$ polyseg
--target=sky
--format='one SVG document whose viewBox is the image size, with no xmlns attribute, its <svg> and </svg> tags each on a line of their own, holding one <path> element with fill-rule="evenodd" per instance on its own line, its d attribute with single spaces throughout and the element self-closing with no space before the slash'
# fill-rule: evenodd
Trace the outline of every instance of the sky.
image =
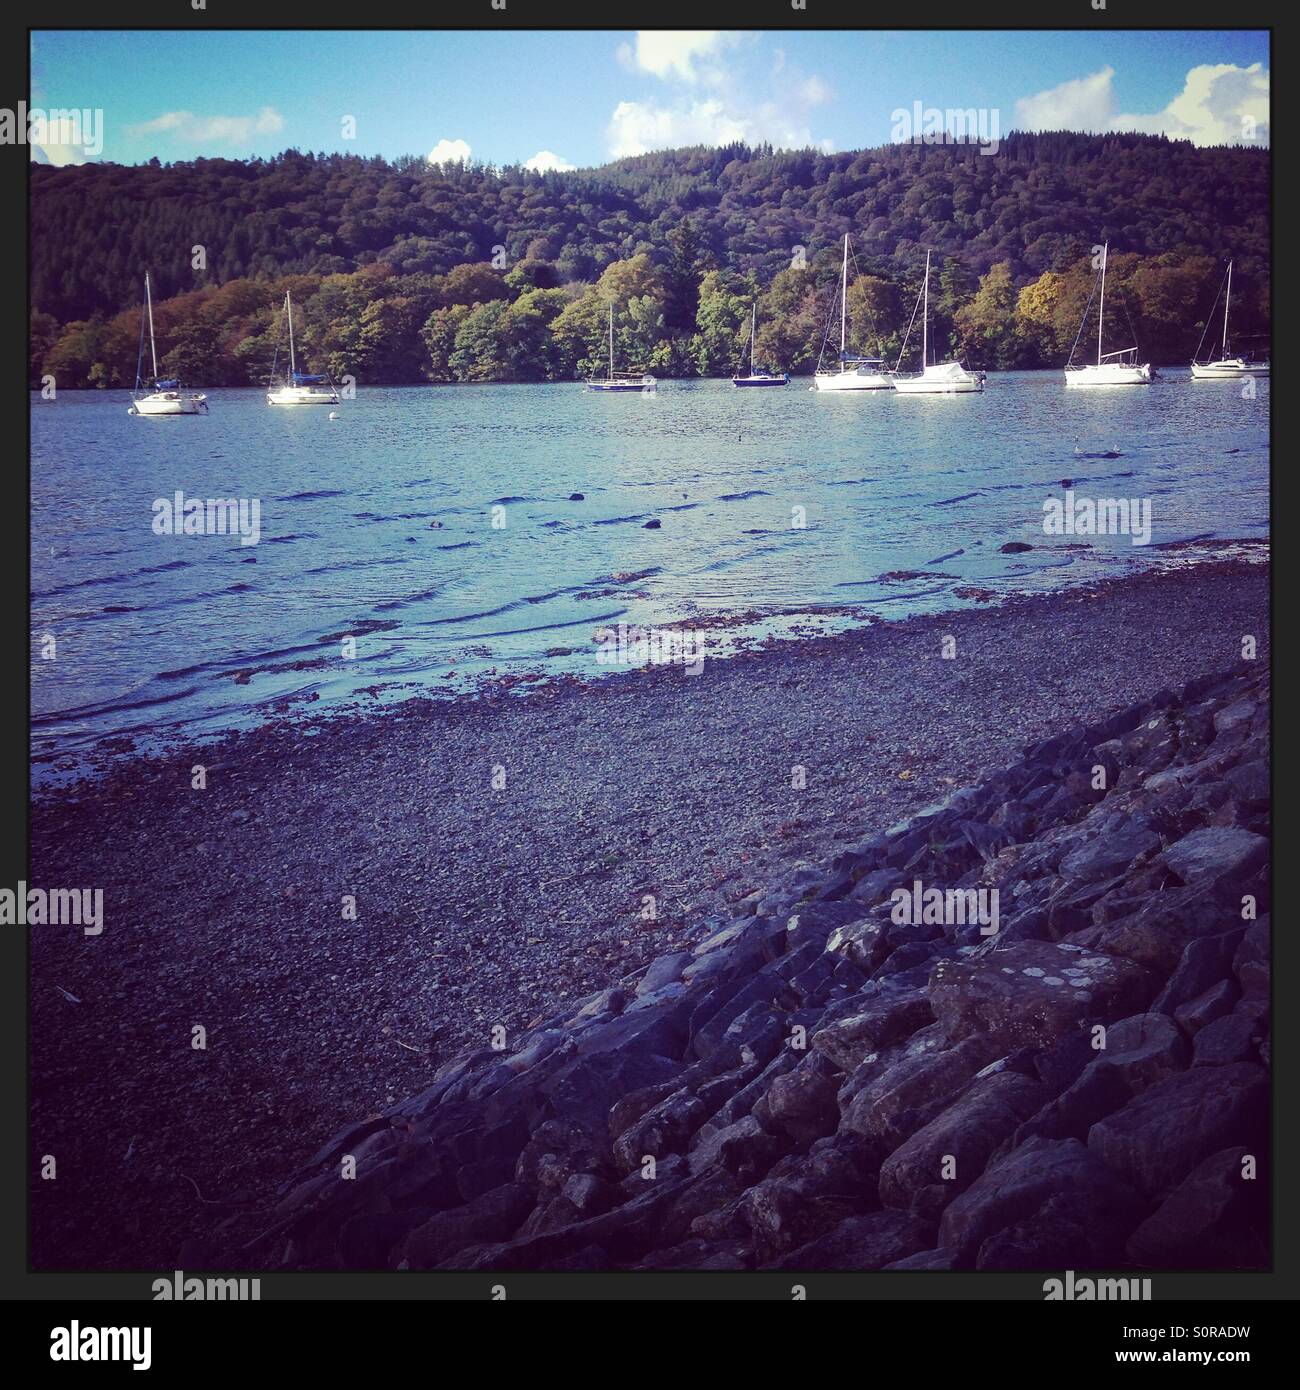
<svg viewBox="0 0 1300 1390">
<path fill-rule="evenodd" d="M 1268 141 L 1269 46 L 1267 33 L 1246 31 L 844 32 L 605 31 L 575 32 L 34 32 L 32 40 L 32 108 L 102 111 L 98 138 L 83 129 L 79 145 L 46 140 L 31 156 L 47 163 L 175 161 L 200 157 L 267 157 L 288 148 L 553 168 L 588 167 L 658 148 L 739 141 L 835 151 L 880 146 L 900 137 L 895 111 L 977 109 L 994 135 L 1015 129 L 1140 130 L 1214 144 Z"/>
</svg>

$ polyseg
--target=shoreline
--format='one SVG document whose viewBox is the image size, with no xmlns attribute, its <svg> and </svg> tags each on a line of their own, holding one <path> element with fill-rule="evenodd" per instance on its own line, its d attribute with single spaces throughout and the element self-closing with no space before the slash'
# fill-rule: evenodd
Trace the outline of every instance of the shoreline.
<svg viewBox="0 0 1300 1390">
<path fill-rule="evenodd" d="M 1022 746 L 1239 661 L 1241 634 L 1257 634 L 1261 666 L 1268 662 L 1268 564 L 1206 562 L 1174 569 L 767 646 L 706 665 L 696 678 L 670 667 L 468 701 L 416 699 L 370 714 L 349 709 L 226 735 L 203 750 L 207 789 L 190 788 L 192 746 L 110 768 L 101 778 L 32 798 L 32 882 L 103 886 L 106 932 L 90 943 L 48 927 L 31 938 L 33 1152 L 61 1155 L 60 1183 L 34 1197 L 31 1256 L 35 1267 L 170 1267 L 190 1240 L 208 1241 L 219 1222 L 271 1203 L 276 1185 L 343 1125 L 420 1091 L 438 1067 L 495 1021 L 514 1031 L 676 947 L 699 923 L 744 901 L 803 861 L 825 863 L 847 844 L 911 815 L 1018 755 Z M 957 660 L 942 660 L 939 638 L 956 636 Z M 190 1047 L 195 1023 L 207 1029 L 207 1050 Z M 656 898 L 656 921 L 641 917 L 645 895 Z M 804 767 L 806 787 L 792 789 L 792 768 Z M 356 920 L 342 916 L 344 898 L 356 898 Z"/>
</svg>

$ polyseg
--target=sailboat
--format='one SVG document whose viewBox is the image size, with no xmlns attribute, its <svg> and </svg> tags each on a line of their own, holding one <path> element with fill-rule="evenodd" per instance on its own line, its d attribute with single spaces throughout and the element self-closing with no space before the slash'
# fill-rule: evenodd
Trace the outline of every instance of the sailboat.
<svg viewBox="0 0 1300 1390">
<path fill-rule="evenodd" d="M 145 280 L 145 301 L 142 312 L 140 343 L 137 360 L 136 381 L 128 414 L 155 417 L 205 414 L 208 408 L 205 394 L 183 391 L 179 380 L 159 380 L 154 331 L 150 277 L 146 271 Z M 152 369 L 151 385 L 147 388 L 141 374 L 146 323 L 148 332 Z"/>
<path fill-rule="evenodd" d="M 1220 356 L 1216 359 L 1202 363 L 1198 361 L 1208 328 L 1207 324 L 1190 367 L 1193 379 L 1216 379 L 1267 375 L 1271 372 L 1268 359 L 1258 362 L 1238 356 L 1228 357 L 1228 330 L 1231 295 L 1233 262 L 1229 261 L 1226 274 L 1226 291 Z"/>
<path fill-rule="evenodd" d="M 894 390 L 907 394 L 960 394 L 983 392 L 985 383 L 985 372 L 970 372 L 957 360 L 933 364 L 929 363 L 928 330 L 928 284 L 930 269 L 930 252 L 927 250 L 924 282 L 920 299 L 923 327 L 921 369 L 919 373 L 908 375 L 895 375 L 893 379 Z M 896 367 L 901 364 L 912 327 L 910 323 Z M 913 321 L 917 312 L 914 306 Z"/>
<path fill-rule="evenodd" d="M 656 379 L 648 373 L 615 372 L 614 364 L 613 301 L 609 304 L 608 337 L 608 365 L 606 379 L 590 378 L 585 383 L 588 390 L 604 392 L 653 392 L 656 388 Z"/>
<path fill-rule="evenodd" d="M 733 387 L 759 387 L 786 386 L 789 382 L 788 373 L 756 373 L 754 367 L 754 359 L 756 328 L 756 301 L 752 304 L 751 319 L 751 332 L 749 336 L 749 374 L 745 376 L 733 376 L 732 381 Z"/>
<path fill-rule="evenodd" d="M 299 373 L 296 367 L 296 352 L 292 316 L 291 296 L 287 291 L 284 306 L 288 327 L 290 370 L 283 379 L 277 378 L 276 368 L 278 364 L 278 342 L 266 401 L 272 405 L 339 404 L 339 396 L 328 376 Z"/>
<path fill-rule="evenodd" d="M 847 232 L 844 238 L 841 284 L 839 296 L 841 311 L 841 327 L 838 371 L 823 371 L 819 366 L 814 375 L 814 389 L 821 391 L 891 390 L 893 375 L 883 359 L 857 356 L 847 352 L 847 292 L 850 240 Z"/>
<path fill-rule="evenodd" d="M 1137 345 L 1103 355 L 1105 285 L 1108 257 L 1108 242 L 1104 244 L 1100 272 L 1100 297 L 1096 364 L 1072 366 L 1074 347 L 1065 368 L 1066 387 L 1082 387 L 1149 384 L 1152 378 L 1151 365 L 1137 363 Z M 1090 295 L 1075 343 L 1076 347 L 1083 330 L 1091 303 Z"/>
</svg>

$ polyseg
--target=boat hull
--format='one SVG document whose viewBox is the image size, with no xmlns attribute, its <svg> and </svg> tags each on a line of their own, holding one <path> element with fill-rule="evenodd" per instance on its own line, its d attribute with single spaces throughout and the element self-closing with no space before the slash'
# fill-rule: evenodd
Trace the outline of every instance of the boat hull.
<svg viewBox="0 0 1300 1390">
<path fill-rule="evenodd" d="M 759 375 L 742 378 L 733 376 L 732 383 L 733 387 L 741 388 L 748 387 L 782 387 L 788 385 L 789 381 L 788 374 L 778 375 Z"/>
<path fill-rule="evenodd" d="M 1191 374 L 1193 379 L 1231 379 L 1247 376 L 1266 376 L 1270 374 L 1270 363 L 1248 363 L 1240 359 L 1224 359 L 1214 362 L 1201 364 L 1195 362 L 1191 364 Z"/>
<path fill-rule="evenodd" d="M 1065 383 L 1067 387 L 1076 388 L 1138 385 L 1149 385 L 1152 376 L 1149 364 L 1136 365 L 1102 364 L 1065 369 Z"/>
<path fill-rule="evenodd" d="M 834 392 L 888 390 L 893 388 L 893 374 L 873 372 L 844 372 L 842 373 L 817 373 L 814 378 L 814 389 L 823 392 Z"/>
<path fill-rule="evenodd" d="M 134 401 L 130 411 L 136 415 L 148 417 L 168 417 L 206 414 L 208 409 L 205 395 L 199 394 L 184 395 L 177 393 L 168 393 L 164 395 L 145 396 Z"/>
<path fill-rule="evenodd" d="M 304 405 L 335 405 L 339 403 L 339 397 L 336 391 L 318 391 L 307 388 L 285 388 L 267 392 L 267 400 L 268 404 L 285 406 Z"/>
<path fill-rule="evenodd" d="M 642 381 L 630 382 L 589 381 L 585 383 L 587 390 L 604 393 L 643 393 L 655 391 L 657 382 L 652 378 L 648 378 Z"/>
<path fill-rule="evenodd" d="M 893 388 L 901 394 L 938 394 L 942 395 L 983 393 L 985 381 L 983 372 L 970 372 L 957 363 L 948 363 L 926 368 L 920 375 L 905 377 L 894 377 Z"/>
</svg>

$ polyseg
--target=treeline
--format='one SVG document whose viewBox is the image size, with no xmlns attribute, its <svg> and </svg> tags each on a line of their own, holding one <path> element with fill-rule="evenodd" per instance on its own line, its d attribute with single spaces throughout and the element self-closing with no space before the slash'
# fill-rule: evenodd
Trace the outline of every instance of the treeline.
<svg viewBox="0 0 1300 1390">
<path fill-rule="evenodd" d="M 134 381 L 143 270 L 152 270 L 161 369 L 202 385 L 264 384 L 277 341 L 279 304 L 291 289 L 303 357 L 314 366 L 367 383 L 570 379 L 604 367 L 607 304 L 615 304 L 617 365 L 669 375 L 725 375 L 737 365 L 757 296 L 761 363 L 810 372 L 822 345 L 838 277 L 840 239 L 852 233 L 859 274 L 850 288 L 851 347 L 893 357 L 909 320 L 926 248 L 935 254 L 931 298 L 938 344 L 985 368 L 1059 365 L 1071 348 L 1092 283 L 1091 247 L 1112 241 L 1107 317 L 1118 348 L 1133 339 L 1154 362 L 1185 362 L 1195 347 L 1228 257 L 1235 257 L 1233 335 L 1268 333 L 1268 152 L 1203 148 L 1146 136 L 1011 135 L 996 156 L 959 146 L 905 146 L 837 155 L 732 147 L 661 152 L 591 170 L 552 174 L 289 152 L 269 161 L 200 160 L 187 165 L 32 167 L 32 378 L 51 373 L 64 386 L 124 386 Z"/>
</svg>

